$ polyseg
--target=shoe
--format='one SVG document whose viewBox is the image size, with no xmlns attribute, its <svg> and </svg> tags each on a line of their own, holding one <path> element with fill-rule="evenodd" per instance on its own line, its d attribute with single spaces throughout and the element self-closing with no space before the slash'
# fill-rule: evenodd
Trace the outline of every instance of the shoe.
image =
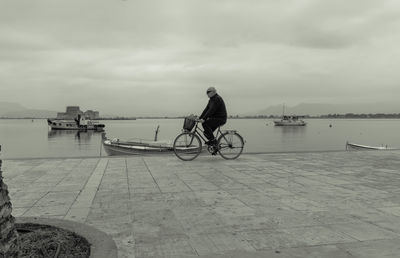
<svg viewBox="0 0 400 258">
<path fill-rule="evenodd" d="M 210 154 L 214 155 L 217 155 L 218 151 L 218 147 L 216 142 L 215 144 L 212 145 L 213 152 Z"/>
<path fill-rule="evenodd" d="M 215 139 L 207 141 L 204 143 L 207 145 L 216 145 L 217 144 L 217 140 Z"/>
</svg>

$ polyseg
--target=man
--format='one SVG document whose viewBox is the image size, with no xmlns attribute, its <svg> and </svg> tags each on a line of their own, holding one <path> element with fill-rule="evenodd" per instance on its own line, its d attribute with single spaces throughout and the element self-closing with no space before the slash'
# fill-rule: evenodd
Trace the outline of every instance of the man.
<svg viewBox="0 0 400 258">
<path fill-rule="evenodd" d="M 88 129 L 87 128 L 87 120 L 86 122 L 85 117 L 80 115 L 79 113 L 76 119 L 74 119 L 77 124 L 78 128 Z"/>
<path fill-rule="evenodd" d="M 213 86 L 207 89 L 207 94 L 209 98 L 209 101 L 206 107 L 202 113 L 199 118 L 202 125 L 204 129 L 204 134 L 208 140 L 205 144 L 212 145 L 216 145 L 217 141 L 214 136 L 213 132 L 220 126 L 225 125 L 227 118 L 227 113 L 226 109 L 225 104 L 221 96 L 218 95 L 216 90 Z"/>
<path fill-rule="evenodd" d="M 80 126 L 82 126 L 86 131 L 87 127 L 88 124 L 86 119 L 85 116 L 81 116 L 80 121 Z"/>
<path fill-rule="evenodd" d="M 77 117 L 77 118 L 74 119 L 79 129 L 81 120 L 81 116 L 79 113 Z"/>
</svg>

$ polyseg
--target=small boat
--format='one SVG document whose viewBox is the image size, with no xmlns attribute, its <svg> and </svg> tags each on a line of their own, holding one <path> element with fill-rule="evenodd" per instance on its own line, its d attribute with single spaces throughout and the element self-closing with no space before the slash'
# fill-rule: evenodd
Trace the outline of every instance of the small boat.
<svg viewBox="0 0 400 258">
<path fill-rule="evenodd" d="M 146 153 L 153 153 L 168 152 L 173 151 L 172 144 L 156 142 L 132 141 L 122 141 L 118 139 L 111 139 L 113 140 L 107 139 L 103 139 L 103 146 L 108 155 L 132 155 Z"/>
<path fill-rule="evenodd" d="M 300 119 L 298 119 L 304 117 L 302 116 L 296 116 L 294 115 L 288 116 L 284 114 L 285 112 L 285 105 L 283 105 L 283 109 L 282 116 L 280 120 L 275 120 L 274 122 L 275 126 L 305 126 L 306 124 L 306 122 Z"/>
<path fill-rule="evenodd" d="M 149 153 L 149 154 L 174 152 L 173 142 L 168 140 L 160 140 L 162 141 L 157 140 L 157 136 L 159 128 L 159 125 L 156 130 L 155 135 L 154 141 L 148 140 L 137 139 L 128 141 L 123 141 L 119 139 L 108 139 L 105 133 L 102 132 L 103 146 L 107 154 L 111 156 L 114 155 L 135 155 Z M 182 147 L 185 148 L 185 151 L 190 151 L 191 148 Z M 198 149 L 196 147 L 192 147 L 193 151 Z"/>
<path fill-rule="evenodd" d="M 48 124 L 51 128 L 53 130 L 89 130 L 100 131 L 104 131 L 104 129 L 105 125 L 103 124 L 98 123 L 91 120 L 86 120 L 86 124 L 84 125 L 78 125 L 78 122 L 75 120 L 55 120 L 47 119 Z"/>
<path fill-rule="evenodd" d="M 275 126 L 305 126 L 306 124 L 306 122 L 300 119 L 299 120 L 300 116 L 284 116 L 280 119 L 282 120 L 278 120 L 274 121 Z"/>
<path fill-rule="evenodd" d="M 352 143 L 346 142 L 346 150 L 393 150 L 393 148 L 388 148 L 388 146 L 371 146 L 363 145 Z"/>
</svg>

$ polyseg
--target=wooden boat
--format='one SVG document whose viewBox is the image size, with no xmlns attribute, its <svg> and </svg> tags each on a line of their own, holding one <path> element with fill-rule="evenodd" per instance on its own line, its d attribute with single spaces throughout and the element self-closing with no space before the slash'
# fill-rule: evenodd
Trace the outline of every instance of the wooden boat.
<svg viewBox="0 0 400 258">
<path fill-rule="evenodd" d="M 86 120 L 86 124 L 84 125 L 78 125 L 77 121 L 75 120 L 55 120 L 47 119 L 48 124 L 51 128 L 53 130 L 89 130 L 100 131 L 104 131 L 104 129 L 105 125 L 103 124 L 98 123 L 91 120 Z"/>
<path fill-rule="evenodd" d="M 107 134 L 103 133 L 102 134 L 103 141 L 102 142 L 105 150 L 108 155 L 135 155 L 149 153 L 149 154 L 174 152 L 173 145 L 173 141 L 164 140 L 158 141 L 157 137 L 159 126 L 157 128 L 154 141 L 148 140 L 144 140 L 140 139 L 128 141 L 123 141 L 119 139 L 108 139 L 105 135 Z M 186 148 L 188 147 L 181 147 L 186 151 L 197 150 L 197 147 Z"/>
<path fill-rule="evenodd" d="M 363 145 L 352 143 L 346 142 L 346 150 L 393 150 L 393 148 L 388 148 L 388 146 L 371 146 Z"/>
<path fill-rule="evenodd" d="M 152 142 L 141 142 L 121 141 L 118 139 L 109 140 L 111 139 L 104 139 L 103 142 L 103 146 L 108 155 L 132 155 L 146 153 L 153 153 L 168 152 L 173 151 L 172 145 L 165 144 Z"/>
</svg>

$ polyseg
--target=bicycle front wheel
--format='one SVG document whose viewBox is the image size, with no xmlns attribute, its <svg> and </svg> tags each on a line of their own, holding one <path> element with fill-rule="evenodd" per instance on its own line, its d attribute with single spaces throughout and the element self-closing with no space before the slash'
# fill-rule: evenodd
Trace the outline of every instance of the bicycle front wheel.
<svg viewBox="0 0 400 258">
<path fill-rule="evenodd" d="M 234 159 L 238 158 L 241 154 L 243 150 L 244 146 L 244 141 L 242 137 L 237 133 L 232 131 L 233 132 L 226 132 L 221 135 L 218 139 L 218 150 L 220 155 L 225 159 L 231 160 Z"/>
<path fill-rule="evenodd" d="M 173 147 L 175 155 L 180 159 L 185 161 L 189 161 L 194 159 L 201 153 L 202 149 L 202 144 L 200 139 L 196 134 L 189 132 L 184 132 L 176 137 Z"/>
</svg>

